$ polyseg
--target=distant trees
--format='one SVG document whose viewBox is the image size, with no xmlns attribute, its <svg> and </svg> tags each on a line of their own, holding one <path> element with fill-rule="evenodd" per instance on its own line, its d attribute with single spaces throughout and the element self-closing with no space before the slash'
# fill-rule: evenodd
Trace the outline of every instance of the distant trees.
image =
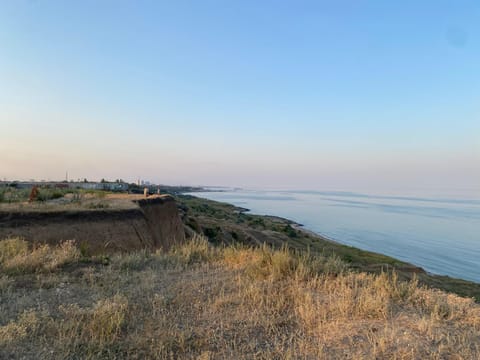
<svg viewBox="0 0 480 360">
<path fill-rule="evenodd" d="M 118 183 L 125 183 L 123 179 L 117 179 L 113 182 Z M 101 183 L 106 183 L 111 182 L 107 180 L 103 178 L 102 178 L 100 182 Z"/>
</svg>

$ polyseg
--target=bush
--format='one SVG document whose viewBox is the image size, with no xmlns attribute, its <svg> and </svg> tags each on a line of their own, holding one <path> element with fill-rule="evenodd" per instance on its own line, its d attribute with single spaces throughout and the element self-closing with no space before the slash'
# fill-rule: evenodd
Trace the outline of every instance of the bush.
<svg viewBox="0 0 480 360">
<path fill-rule="evenodd" d="M 38 201 L 46 201 L 61 198 L 67 193 L 67 191 L 56 189 L 40 189 L 37 198 Z"/>
<path fill-rule="evenodd" d="M 28 198 L 30 191 L 29 189 L 18 189 L 8 186 L 10 187 L 4 187 L 0 189 L 0 203 L 5 202 L 11 203 L 12 202 L 19 202 L 28 200 Z"/>
<path fill-rule="evenodd" d="M 290 225 L 286 225 L 282 230 L 290 237 L 297 237 L 297 233 Z"/>
</svg>

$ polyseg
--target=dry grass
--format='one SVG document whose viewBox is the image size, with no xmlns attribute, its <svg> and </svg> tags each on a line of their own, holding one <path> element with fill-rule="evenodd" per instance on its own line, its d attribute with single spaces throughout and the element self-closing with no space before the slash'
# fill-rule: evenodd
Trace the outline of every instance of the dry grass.
<svg viewBox="0 0 480 360">
<path fill-rule="evenodd" d="M 71 189 L 63 197 L 53 198 L 45 197 L 45 201 L 40 201 L 28 202 L 28 191 L 20 198 L 14 201 L 0 201 L 0 211 L 16 213 L 44 212 L 75 211 L 96 211 L 104 209 L 121 210 L 134 209 L 139 207 L 133 200 L 143 199 L 144 196 L 128 194 L 112 194 L 105 191 L 84 191 Z M 20 192 L 24 191 L 17 190 L 16 192 Z"/>
<path fill-rule="evenodd" d="M 52 247 L 46 244 L 36 246 L 30 249 L 30 245 L 27 241 L 17 238 L 12 238 L 0 242 L 0 267 L 2 271 L 9 274 L 20 273 L 45 272 L 51 271 L 63 265 L 76 261 L 80 258 L 80 252 L 73 241 L 65 241 L 59 246 Z"/>
<path fill-rule="evenodd" d="M 153 254 L 145 252 L 114 256 L 109 266 L 81 262 L 67 268 L 57 265 L 63 261 L 52 262 L 52 257 L 40 256 L 38 248 L 25 250 L 21 242 L 0 243 L 2 267 L 11 259 L 18 258 L 16 262 L 22 270 L 0 275 L 0 358 L 54 359 L 77 358 L 173 359 L 178 358 L 221 359 L 227 358 L 244 359 L 336 359 L 340 358 L 355 359 L 476 359 L 480 357 L 480 306 L 469 299 L 420 287 L 415 281 L 403 282 L 388 274 L 374 275 L 351 272 L 338 258 L 318 257 L 293 253 L 285 248 L 276 252 L 269 248 L 213 247 L 203 238 L 197 237 L 192 241 L 169 252 Z M 49 251 L 71 254 L 64 245 Z M 79 260 L 77 256 L 63 256 L 70 262 Z M 48 265 L 39 265 L 38 258 L 43 258 Z M 36 266 L 25 266 L 30 259 Z"/>
<path fill-rule="evenodd" d="M 0 264 L 2 264 L 6 261 L 15 257 L 15 256 L 27 254 L 28 252 L 29 246 L 28 242 L 18 238 L 11 238 L 0 241 Z"/>
</svg>

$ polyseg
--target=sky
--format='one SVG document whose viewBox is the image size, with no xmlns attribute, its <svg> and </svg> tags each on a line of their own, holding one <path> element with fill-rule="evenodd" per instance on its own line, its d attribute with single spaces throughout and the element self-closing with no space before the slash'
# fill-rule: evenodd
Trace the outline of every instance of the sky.
<svg viewBox="0 0 480 360">
<path fill-rule="evenodd" d="M 251 188 L 376 190 L 401 189 L 468 189 L 480 194 L 480 1 L 360 1 L 290 1 L 266 0 L 216 1 L 0 0 L 0 179 L 62 180 L 68 170 L 70 179 L 142 179 L 165 184 L 237 186 Z"/>
</svg>

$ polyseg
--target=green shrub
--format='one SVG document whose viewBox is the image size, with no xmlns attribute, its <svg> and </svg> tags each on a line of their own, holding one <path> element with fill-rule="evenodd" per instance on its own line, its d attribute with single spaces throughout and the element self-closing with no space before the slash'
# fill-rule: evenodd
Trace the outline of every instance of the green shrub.
<svg viewBox="0 0 480 360">
<path fill-rule="evenodd" d="M 0 203 L 3 202 L 9 202 L 7 203 L 16 202 L 20 202 L 28 200 L 29 195 L 30 191 L 29 189 L 18 189 L 11 187 L 5 187 L 1 189 L 0 190 Z"/>
<path fill-rule="evenodd" d="M 286 225 L 282 230 L 290 237 L 297 237 L 297 233 L 290 225 Z"/>
<path fill-rule="evenodd" d="M 39 201 L 45 201 L 62 198 L 68 191 L 57 189 L 40 189 L 37 199 Z"/>
</svg>

